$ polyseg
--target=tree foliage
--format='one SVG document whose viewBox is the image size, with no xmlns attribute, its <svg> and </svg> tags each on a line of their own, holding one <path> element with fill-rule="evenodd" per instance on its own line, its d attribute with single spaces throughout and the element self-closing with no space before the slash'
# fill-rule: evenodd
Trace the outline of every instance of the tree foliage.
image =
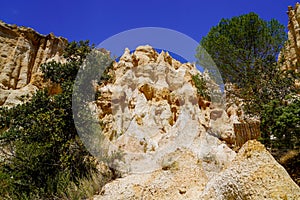
<svg viewBox="0 0 300 200">
<path fill-rule="evenodd" d="M 59 195 L 71 181 L 77 183 L 80 178 L 87 177 L 91 171 L 95 170 L 95 163 L 89 152 L 86 150 L 78 136 L 74 123 L 72 111 L 72 99 L 73 85 L 77 72 L 85 57 L 91 50 L 88 41 L 83 42 L 70 42 L 65 51 L 65 57 L 67 61 L 65 64 L 54 62 L 47 63 L 41 66 L 45 78 L 61 86 L 62 93 L 52 95 L 46 89 L 38 92 L 33 96 L 31 101 L 14 107 L 10 109 L 5 108 L 1 108 L 0 113 L 0 144 L 3 149 L 2 153 L 6 154 L 5 159 L 0 161 L 0 196 L 4 198 L 13 198 L 18 199 L 33 198 L 35 194 L 39 194 L 39 198 L 52 197 Z"/>
<path fill-rule="evenodd" d="M 286 39 L 285 27 L 276 20 L 264 21 L 255 13 L 250 13 L 229 19 L 222 19 L 217 26 L 212 27 L 207 36 L 203 37 L 200 42 L 200 44 L 210 55 L 218 67 L 225 82 L 229 82 L 237 84 L 240 87 L 244 87 L 253 78 L 253 74 L 251 72 L 255 71 L 261 66 L 265 66 L 265 63 L 274 62 L 276 61 L 276 57 L 283 46 Z M 201 56 L 202 54 L 200 46 L 196 57 L 199 58 L 201 65 Z"/>
<path fill-rule="evenodd" d="M 300 146 L 300 98 L 295 99 L 289 99 L 290 102 L 283 102 L 276 99 L 271 101 L 264 105 L 263 104 L 264 108 L 262 114 L 262 127 L 263 137 L 264 141 L 267 145 L 277 149 L 279 148 L 284 149 L 298 149 Z"/>
<path fill-rule="evenodd" d="M 262 117 L 262 113 L 265 109 L 264 105 L 269 103 L 270 101 L 277 100 L 281 102 L 285 102 L 287 97 L 292 94 L 297 93 L 298 89 L 295 85 L 295 81 L 298 77 L 296 73 L 290 70 L 286 71 L 281 70 L 281 66 L 280 63 L 268 62 L 270 63 L 262 63 L 258 66 L 257 66 L 256 70 L 250 71 L 251 77 L 245 80 L 245 86 L 237 91 L 231 92 L 236 96 L 243 99 L 244 103 L 244 109 L 246 113 L 253 116 Z"/>
<path fill-rule="evenodd" d="M 206 82 L 202 76 L 199 76 L 199 74 L 195 75 L 194 76 L 193 74 L 192 79 L 197 89 L 197 91 L 198 95 L 199 95 L 205 99 L 210 100 L 210 95 L 209 97 L 208 89 L 206 83 Z"/>
<path fill-rule="evenodd" d="M 295 86 L 295 80 L 300 77 L 293 71 L 282 70 L 281 63 L 276 60 L 287 39 L 284 26 L 274 19 L 267 21 L 261 19 L 256 13 L 250 13 L 229 19 L 222 19 L 217 26 L 212 27 L 207 36 L 203 37 L 197 50 L 197 57 L 201 63 L 205 64 L 205 60 L 201 61 L 202 55 L 202 47 L 208 52 L 218 67 L 222 76 L 226 83 L 233 83 L 237 89 L 229 91 L 231 96 L 239 98 L 243 100 L 244 110 L 247 114 L 256 116 L 261 119 L 262 140 L 267 146 L 277 148 L 293 148 L 298 147 L 299 125 L 300 118 L 298 113 L 299 109 L 299 100 L 291 100 L 287 98 L 300 91 Z M 283 63 L 284 58 L 281 59 Z"/>
</svg>

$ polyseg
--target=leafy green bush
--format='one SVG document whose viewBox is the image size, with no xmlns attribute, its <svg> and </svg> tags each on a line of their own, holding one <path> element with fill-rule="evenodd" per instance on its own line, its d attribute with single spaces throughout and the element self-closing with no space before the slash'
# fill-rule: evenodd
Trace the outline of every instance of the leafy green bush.
<svg viewBox="0 0 300 200">
<path fill-rule="evenodd" d="M 1 198 L 14 199 L 33 199 L 62 197 L 64 193 L 72 184 L 78 186 L 82 180 L 88 179 L 96 169 L 96 164 L 95 160 L 86 149 L 83 145 L 77 133 L 74 123 L 72 109 L 72 99 L 73 85 L 77 72 L 85 57 L 90 52 L 91 48 L 87 42 L 71 42 L 66 49 L 65 55 L 68 62 L 64 64 L 52 62 L 40 66 L 46 79 L 50 79 L 54 83 L 59 84 L 62 89 L 62 93 L 56 94 L 50 94 L 47 89 L 39 91 L 32 97 L 31 101 L 14 107 L 10 109 L 4 108 L 0 108 L 0 146 L 8 150 L 1 152 L 7 154 L 0 164 L 0 194 Z"/>
<path fill-rule="evenodd" d="M 288 103 L 287 101 L 281 102 L 278 100 L 273 100 L 268 103 L 264 105 L 264 107 L 261 118 L 262 139 L 267 146 L 278 149 L 278 148 L 283 149 L 300 149 L 300 101 L 297 97 L 296 99 L 290 99 Z"/>
<path fill-rule="evenodd" d="M 195 75 L 194 76 L 193 74 L 192 79 L 197 89 L 197 91 L 198 95 L 202 97 L 207 100 L 210 100 L 210 97 L 208 93 L 208 89 L 206 85 L 206 82 L 202 76 L 199 76 L 199 74 Z"/>
</svg>

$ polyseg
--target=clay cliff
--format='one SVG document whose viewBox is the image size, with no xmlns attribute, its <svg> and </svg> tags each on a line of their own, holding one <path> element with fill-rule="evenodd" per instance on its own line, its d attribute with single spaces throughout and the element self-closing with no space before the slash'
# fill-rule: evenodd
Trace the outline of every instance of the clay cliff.
<svg viewBox="0 0 300 200">
<path fill-rule="evenodd" d="M 114 167 L 122 172 L 122 177 L 107 184 L 101 191 L 101 195 L 95 196 L 96 200 L 113 199 L 229 199 L 300 199 L 300 189 L 290 177 L 283 167 L 279 165 L 263 145 L 254 140 L 248 141 L 237 153 L 228 147 L 223 138 L 234 137 L 233 126 L 238 117 L 235 112 L 228 113 L 222 106 L 203 99 L 197 92 L 196 86 L 192 80 L 193 75 L 205 76 L 193 64 L 180 62 L 172 58 L 169 54 L 164 52 L 158 53 L 150 46 L 141 46 L 131 53 L 127 48 L 118 62 L 114 63 L 112 73 L 113 81 L 97 86 L 97 90 L 101 94 L 95 102 L 96 110 L 102 125 L 103 133 L 109 142 L 109 151 L 123 151 L 123 158 L 115 163 Z"/>
<path fill-rule="evenodd" d="M 300 5 L 297 1 L 295 7 L 289 6 L 287 11 L 288 17 L 288 39 L 283 50 L 281 52 L 279 56 L 279 61 L 283 62 L 282 65 L 282 69 L 287 70 L 295 70 L 296 74 L 300 72 Z M 300 81 L 296 79 L 295 84 L 298 88 L 300 88 Z"/>
<path fill-rule="evenodd" d="M 40 65 L 51 59 L 58 61 L 61 61 L 64 48 L 67 44 L 67 40 L 61 37 L 56 37 L 51 33 L 47 35 L 42 35 L 30 28 L 24 27 L 19 27 L 15 25 L 10 25 L 0 21 L 0 106 L 11 106 L 18 103 L 21 103 L 21 96 L 31 95 L 35 91 L 41 87 L 42 79 L 40 75 Z"/>
<path fill-rule="evenodd" d="M 194 75 L 204 76 L 193 64 L 187 63 L 183 64 L 173 58 L 166 52 L 157 53 L 151 46 L 139 46 L 131 55 L 127 48 L 119 62 L 114 63 L 112 73 L 115 81 L 113 82 L 98 86 L 98 91 L 101 95 L 96 102 L 100 121 L 103 126 L 102 128 L 103 132 L 115 146 L 120 147 L 121 151 L 131 152 L 132 157 L 127 157 L 130 169 L 137 172 L 144 171 L 146 166 L 150 171 L 157 168 L 163 156 L 173 151 L 177 148 L 190 146 L 200 133 L 210 132 L 219 138 L 234 140 L 233 123 L 236 119 L 233 114 L 230 118 L 221 105 L 206 100 L 197 93 L 197 89 L 192 79 Z M 144 161 L 148 159 L 152 160 L 153 165 L 151 169 L 149 163 Z M 135 154 L 144 154 L 140 159 L 136 160 Z M 167 146 L 175 142 L 177 146 Z"/>
<path fill-rule="evenodd" d="M 118 62 L 114 63 L 112 72 L 113 81 L 97 86 L 97 91 L 101 94 L 95 103 L 97 113 L 102 125 L 103 133 L 109 142 L 110 151 L 120 150 L 125 153 L 123 159 L 119 161 L 115 167 L 122 172 L 122 177 L 107 184 L 103 187 L 100 195 L 93 197 L 98 200 L 123 199 L 206 199 L 218 200 L 229 199 L 241 200 L 246 199 L 254 200 L 265 199 L 300 199 L 300 188 L 291 178 L 287 172 L 273 157 L 262 144 L 255 140 L 249 140 L 236 152 L 226 145 L 226 138 L 235 139 L 233 128 L 233 123 L 238 123 L 240 116 L 238 107 L 233 105 L 227 110 L 204 99 L 197 94 L 197 89 L 192 80 L 192 76 L 197 74 L 204 76 L 191 63 L 180 63 L 165 52 L 159 53 L 149 46 L 141 46 L 131 53 L 127 48 Z M 295 8 L 289 7 L 289 31 L 288 35 L 289 40 L 282 54 L 285 58 L 284 64 L 285 68 L 299 70 L 300 62 L 300 7 L 298 3 Z"/>
</svg>

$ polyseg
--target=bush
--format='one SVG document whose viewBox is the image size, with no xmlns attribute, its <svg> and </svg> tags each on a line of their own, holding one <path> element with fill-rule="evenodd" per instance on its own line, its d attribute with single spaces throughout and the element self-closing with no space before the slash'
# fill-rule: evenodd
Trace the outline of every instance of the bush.
<svg viewBox="0 0 300 200">
<path fill-rule="evenodd" d="M 60 94 L 50 94 L 47 89 L 39 91 L 32 97 L 31 101 L 14 107 L 10 109 L 4 108 L 0 108 L 0 143 L 2 147 L 6 149 L 3 153 L 10 153 L 1 161 L 0 168 L 0 196 L 4 198 L 13 199 L 26 199 L 55 198 L 58 196 L 64 197 L 64 190 L 80 186 L 82 180 L 95 179 L 94 175 L 96 170 L 96 161 L 90 154 L 83 145 L 78 135 L 73 121 L 72 104 L 72 98 L 73 84 L 78 70 L 86 55 L 91 49 L 87 42 L 72 42 L 66 49 L 65 55 L 68 62 L 64 64 L 52 62 L 40 66 L 46 79 L 50 79 L 52 83 L 59 84 L 62 90 Z M 109 176 L 105 181 L 110 180 Z"/>
<path fill-rule="evenodd" d="M 283 149 L 287 150 L 292 149 L 299 149 L 300 145 L 300 138 L 299 140 L 300 132 L 300 101 L 297 97 L 296 99 L 289 99 L 285 101 L 273 100 L 268 103 L 264 105 L 264 110 L 263 108 L 261 119 L 262 139 L 267 146 L 277 149 Z"/>
<path fill-rule="evenodd" d="M 208 93 L 208 89 L 206 85 L 206 82 L 202 76 L 200 76 L 197 74 L 198 75 L 194 75 L 193 74 L 192 79 L 197 89 L 197 91 L 198 95 L 202 97 L 207 100 L 210 100 L 210 97 Z"/>
</svg>

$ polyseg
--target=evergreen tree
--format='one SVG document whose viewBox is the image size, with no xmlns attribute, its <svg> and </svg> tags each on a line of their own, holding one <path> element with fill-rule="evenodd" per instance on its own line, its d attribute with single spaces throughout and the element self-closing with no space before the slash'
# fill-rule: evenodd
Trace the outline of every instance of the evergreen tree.
<svg viewBox="0 0 300 200">
<path fill-rule="evenodd" d="M 267 21 L 262 20 L 256 13 L 251 13 L 228 19 L 222 19 L 217 26 L 212 27 L 207 36 L 203 37 L 200 42 L 200 44 L 210 55 L 220 71 L 223 79 L 227 82 L 238 84 L 238 87 L 244 87 L 250 83 L 254 76 L 261 66 L 266 67 L 271 63 L 276 61 L 277 56 L 286 41 L 286 35 L 284 26 L 274 19 Z M 201 60 L 203 52 L 199 46 L 196 57 L 199 59 L 200 64 L 202 64 L 206 61 Z"/>
<path fill-rule="evenodd" d="M 198 48 L 196 57 L 199 59 L 199 64 L 205 65 L 207 60 L 201 60 L 204 48 L 208 52 L 218 67 L 222 76 L 226 83 L 232 83 L 238 86 L 236 90 L 230 91 L 232 95 L 242 99 L 244 103 L 243 109 L 247 114 L 256 116 L 261 119 L 262 140 L 266 145 L 278 148 L 290 148 L 298 146 L 299 126 L 300 119 L 298 111 L 299 107 L 298 101 L 286 99 L 299 91 L 295 86 L 295 81 L 299 76 L 293 71 L 283 71 L 281 67 L 281 63 L 277 62 L 278 56 L 287 39 L 284 26 L 274 19 L 267 21 L 261 19 L 256 13 L 251 13 L 228 19 L 222 19 L 217 26 L 212 27 L 207 36 L 203 37 Z M 280 61 L 284 61 L 283 57 Z"/>
</svg>

